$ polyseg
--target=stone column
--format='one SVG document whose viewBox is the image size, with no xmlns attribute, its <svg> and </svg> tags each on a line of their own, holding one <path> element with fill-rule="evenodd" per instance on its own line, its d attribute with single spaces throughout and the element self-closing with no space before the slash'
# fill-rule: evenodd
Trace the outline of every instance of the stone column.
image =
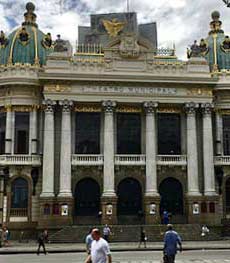
<svg viewBox="0 0 230 263">
<path fill-rule="evenodd" d="M 199 189 L 199 185 L 198 164 L 198 153 L 197 140 L 196 119 L 196 110 L 199 106 L 199 104 L 192 102 L 185 104 L 185 110 L 187 114 L 187 167 L 188 195 L 191 196 L 196 196 L 201 195 Z"/>
<path fill-rule="evenodd" d="M 155 112 L 158 105 L 158 104 L 159 103 L 150 101 L 151 102 L 146 102 L 144 103 L 144 107 L 146 114 L 146 183 L 145 196 L 154 196 L 158 195 L 157 186 L 157 172 L 156 157 L 157 153 L 156 146 L 156 137 Z"/>
<path fill-rule="evenodd" d="M 60 191 L 58 196 L 61 197 L 72 197 L 71 184 L 71 107 L 74 103 L 72 101 L 64 100 L 63 101 L 59 101 L 59 103 L 62 107 L 62 119 L 61 134 L 61 138 L 60 169 Z"/>
<path fill-rule="evenodd" d="M 223 121 L 222 114 L 220 112 L 216 112 L 215 116 L 216 126 L 216 155 L 223 155 Z"/>
<path fill-rule="evenodd" d="M 13 115 L 12 109 L 9 105 L 7 108 L 6 106 L 7 111 L 6 118 L 6 125 L 5 142 L 5 154 L 11 154 L 12 152 L 12 143 L 13 127 L 13 119 L 14 113 Z"/>
<path fill-rule="evenodd" d="M 114 188 L 114 115 L 113 113 L 116 106 L 116 102 L 108 100 L 109 101 L 103 101 L 102 105 L 104 109 L 104 167 L 103 186 L 104 184 L 103 192 L 103 196 L 105 197 L 116 196 Z"/>
<path fill-rule="evenodd" d="M 29 137 L 31 141 L 30 146 L 30 153 L 33 154 L 37 154 L 37 108 L 35 104 L 31 113 L 30 111 L 30 135 Z"/>
<path fill-rule="evenodd" d="M 45 115 L 44 132 L 44 136 L 43 157 L 43 171 L 42 186 L 42 190 L 41 197 L 53 197 L 54 195 L 54 107 L 56 103 L 56 102 L 49 99 L 42 102 L 45 106 Z"/>
<path fill-rule="evenodd" d="M 204 166 L 203 164 L 204 170 L 204 192 L 205 196 L 216 195 L 215 186 L 214 170 L 213 149 L 213 142 L 212 121 L 212 114 L 213 104 L 209 103 L 204 103 L 200 105 L 203 111 L 203 158 Z"/>
</svg>

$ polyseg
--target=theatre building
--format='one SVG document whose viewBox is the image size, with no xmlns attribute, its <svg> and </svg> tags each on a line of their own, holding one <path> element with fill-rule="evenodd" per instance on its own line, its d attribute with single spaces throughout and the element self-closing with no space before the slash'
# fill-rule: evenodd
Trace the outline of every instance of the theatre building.
<svg viewBox="0 0 230 263">
<path fill-rule="evenodd" d="M 207 17 L 207 36 L 193 44 L 188 52 L 188 60 L 184 61 L 177 58 L 175 48 L 158 48 L 156 23 L 138 24 L 136 13 L 127 13 L 91 15 L 91 25 L 87 27 L 79 26 L 79 35 L 77 47 L 72 48 L 69 42 L 60 36 L 53 40 L 51 34 L 40 32 L 36 19 L 34 4 L 27 3 L 24 21 L 20 27 L 8 35 L 1 31 L 0 42 L 0 163 L 1 170 L 0 217 L 2 222 L 15 229 L 103 223 L 114 224 L 157 224 L 161 222 L 161 216 L 164 209 L 171 213 L 173 223 L 184 224 L 199 224 L 220 225 L 223 219 L 230 219 L 230 41 L 223 31 L 219 13 L 213 11 L 211 19 Z"/>
</svg>

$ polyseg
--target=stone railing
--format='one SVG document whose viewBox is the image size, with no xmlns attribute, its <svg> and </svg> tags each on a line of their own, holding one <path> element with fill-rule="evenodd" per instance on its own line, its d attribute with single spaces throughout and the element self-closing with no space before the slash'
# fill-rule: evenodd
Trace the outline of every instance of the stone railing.
<svg viewBox="0 0 230 263">
<path fill-rule="evenodd" d="M 214 159 L 214 164 L 217 165 L 230 165 L 230 156 L 215 156 Z"/>
<path fill-rule="evenodd" d="M 157 155 L 157 164 L 160 165 L 174 165 L 174 166 L 176 165 L 180 166 L 181 165 L 187 165 L 187 156 L 185 155 Z"/>
<path fill-rule="evenodd" d="M 27 208 L 11 208 L 10 211 L 10 216 L 17 217 L 26 217 L 28 215 Z"/>
<path fill-rule="evenodd" d="M 19 154 L 15 155 L 0 155 L 0 165 L 25 165 L 40 166 L 41 164 L 41 159 L 42 159 L 40 155 L 24 155 Z"/>
<path fill-rule="evenodd" d="M 145 165 L 145 155 L 115 155 L 115 165 Z"/>
<path fill-rule="evenodd" d="M 99 165 L 103 165 L 104 158 L 103 155 L 87 155 L 79 154 L 75 154 L 73 155 L 72 156 L 72 162 L 71 160 L 72 165 L 79 165 L 77 166 L 83 165 L 88 166 Z"/>
</svg>

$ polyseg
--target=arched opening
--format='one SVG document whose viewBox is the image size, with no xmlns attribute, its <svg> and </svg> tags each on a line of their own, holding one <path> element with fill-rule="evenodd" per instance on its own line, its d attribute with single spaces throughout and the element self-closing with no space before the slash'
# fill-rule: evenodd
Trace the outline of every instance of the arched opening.
<svg viewBox="0 0 230 263">
<path fill-rule="evenodd" d="M 28 201 L 29 197 L 28 190 L 28 181 L 23 178 L 16 178 L 12 183 L 12 193 L 11 206 L 10 215 L 13 216 L 27 216 L 28 212 Z"/>
<path fill-rule="evenodd" d="M 142 206 L 142 189 L 140 184 L 136 179 L 130 178 L 126 178 L 119 183 L 117 191 L 118 200 L 117 209 L 118 220 L 121 221 L 123 220 L 126 221 L 129 216 L 130 222 L 128 223 L 136 223 L 141 220 L 143 215 Z M 120 220 L 119 219 L 120 216 Z"/>
<path fill-rule="evenodd" d="M 75 215 L 76 217 L 83 216 L 97 216 L 100 209 L 100 187 L 99 185 L 95 180 L 90 178 L 85 178 L 87 179 L 83 179 L 77 183 L 75 190 Z"/>
<path fill-rule="evenodd" d="M 230 177 L 226 180 L 225 189 L 225 201 L 226 213 L 229 214 L 230 214 Z"/>
<path fill-rule="evenodd" d="M 160 205 L 160 209 L 161 215 L 165 209 L 167 211 L 172 215 L 172 219 L 175 223 L 176 215 L 178 218 L 178 215 L 183 215 L 183 189 L 181 184 L 178 180 L 171 177 L 164 179 L 161 183 L 159 187 L 159 191 L 161 198 Z"/>
</svg>

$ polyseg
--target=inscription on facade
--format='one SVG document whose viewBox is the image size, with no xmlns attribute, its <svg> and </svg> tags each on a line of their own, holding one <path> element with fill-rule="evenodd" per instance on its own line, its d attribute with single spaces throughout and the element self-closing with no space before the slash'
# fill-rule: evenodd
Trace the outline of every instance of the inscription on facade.
<svg viewBox="0 0 230 263">
<path fill-rule="evenodd" d="M 167 95 L 173 95 L 177 94 L 177 90 L 176 88 L 154 87 L 133 87 L 115 86 L 83 86 L 82 85 L 81 90 L 83 93 L 114 93 L 139 94 L 148 94 Z"/>
</svg>

